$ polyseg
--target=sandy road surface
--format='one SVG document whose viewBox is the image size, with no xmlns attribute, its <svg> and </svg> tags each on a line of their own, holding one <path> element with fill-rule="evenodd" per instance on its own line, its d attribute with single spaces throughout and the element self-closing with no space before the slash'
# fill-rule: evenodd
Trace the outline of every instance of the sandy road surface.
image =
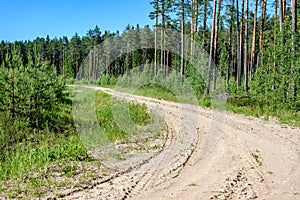
<svg viewBox="0 0 300 200">
<path fill-rule="evenodd" d="M 146 104 L 149 108 L 154 110 L 163 116 L 168 126 L 168 133 L 164 148 L 156 154 L 137 164 L 125 171 L 114 174 L 108 179 L 102 181 L 87 190 L 69 193 L 64 199 L 179 199 L 183 200 L 198 199 L 300 199 L 300 130 L 272 122 L 230 113 L 221 113 L 191 105 L 187 105 L 120 93 L 104 88 L 93 88 L 124 98 Z M 211 143 L 206 141 L 209 136 L 210 130 L 217 133 Z M 212 114 L 220 115 L 220 119 L 212 123 Z"/>
</svg>

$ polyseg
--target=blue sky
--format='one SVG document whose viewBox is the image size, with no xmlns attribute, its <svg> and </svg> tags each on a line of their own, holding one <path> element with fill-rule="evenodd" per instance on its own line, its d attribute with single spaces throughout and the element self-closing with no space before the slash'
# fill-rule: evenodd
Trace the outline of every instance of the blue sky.
<svg viewBox="0 0 300 200">
<path fill-rule="evenodd" d="M 69 38 L 77 32 L 81 36 L 85 35 L 88 29 L 93 29 L 97 24 L 103 32 L 108 29 L 110 32 L 114 32 L 118 30 L 122 32 L 128 23 L 132 25 L 138 24 L 142 27 L 147 24 L 152 25 L 154 22 L 149 19 L 148 15 L 152 8 L 148 0 L 50 0 L 0 0 L 0 6 L 1 10 L 0 15 L 0 41 L 31 40 L 37 37 L 46 37 L 48 34 L 51 38 L 55 37 L 68 36 Z"/>
</svg>

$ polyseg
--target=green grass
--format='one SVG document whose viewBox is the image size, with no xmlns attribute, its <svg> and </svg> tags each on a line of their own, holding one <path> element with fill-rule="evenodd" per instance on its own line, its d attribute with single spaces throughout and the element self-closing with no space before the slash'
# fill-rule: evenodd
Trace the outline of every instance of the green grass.
<svg viewBox="0 0 300 200">
<path fill-rule="evenodd" d="M 117 123 L 114 118 L 113 112 L 112 101 L 112 96 L 108 94 L 101 92 L 97 91 L 96 94 L 96 104 L 95 102 L 97 118 L 99 122 L 101 129 L 106 137 L 111 141 L 126 139 L 128 135 L 128 133 L 121 129 Z M 134 124 L 141 125 L 145 125 L 149 122 L 150 118 L 146 105 L 122 101 L 115 101 L 116 105 L 119 110 L 123 109 L 124 113 L 128 112 L 130 118 Z M 130 123 L 130 121 L 128 122 L 128 119 L 124 119 L 125 123 Z M 124 110 L 128 107 L 128 111 Z M 135 130 L 130 130 L 133 131 Z"/>
<path fill-rule="evenodd" d="M 9 178 L 21 178 L 25 176 L 30 170 L 34 169 L 38 169 L 52 162 L 57 161 L 73 161 L 86 159 L 88 156 L 85 148 L 77 136 L 67 136 L 69 137 L 59 136 L 48 133 L 48 136 L 36 136 L 40 138 L 34 142 L 30 141 L 25 141 L 25 140 L 21 143 L 16 144 L 12 147 L 1 150 L 0 173 L 0 180 L 5 180 Z"/>
<path fill-rule="evenodd" d="M 272 104 L 265 102 L 259 101 L 252 98 L 240 97 L 242 98 L 230 98 L 227 102 L 226 109 L 233 112 L 246 115 L 249 116 L 259 117 L 263 117 L 265 120 L 269 120 L 270 117 L 273 117 L 277 119 L 280 123 L 285 124 L 292 125 L 290 126 L 300 127 L 300 111 L 298 111 L 298 112 L 281 108 L 276 105 L 271 106 Z"/>
<path fill-rule="evenodd" d="M 78 136 L 76 132 L 74 132 L 72 122 L 71 111 L 70 113 L 71 106 L 65 105 L 65 110 L 55 114 L 56 121 L 56 127 L 51 127 L 55 125 L 53 124 L 48 128 L 41 130 L 34 128 L 28 128 L 22 119 L 18 119 L 12 120 L 5 115 L 5 113 L 0 113 L 0 170 L 0 180 L 5 180 L 8 178 L 21 178 L 32 169 L 37 169 L 55 161 L 68 160 L 78 160 L 87 158 L 87 151 Z"/>
<path fill-rule="evenodd" d="M 0 149 L 0 189 L 3 195 L 13 198 L 26 198 L 32 196 L 41 196 L 46 191 L 57 187 L 62 184 L 51 177 L 52 176 L 47 177 L 47 168 L 56 163 L 63 163 L 74 162 L 79 163 L 83 161 L 87 163 L 90 159 L 84 146 L 76 133 L 71 130 L 66 130 L 62 133 L 56 133 L 44 130 L 42 131 L 33 130 L 30 132 L 21 133 L 27 136 L 21 141 L 15 142 L 11 144 L 5 145 L 5 147 Z M 61 174 L 63 180 L 65 175 L 67 177 L 73 175 L 67 172 Z"/>
<path fill-rule="evenodd" d="M 66 99 L 65 103 L 60 105 L 62 109 L 50 111 L 45 117 L 45 124 L 44 128 L 39 128 L 31 127 L 27 119 L 19 118 L 13 118 L 8 114 L 4 112 L 0 112 L 0 191 L 6 196 L 13 198 L 21 198 L 31 196 L 40 195 L 43 191 L 41 187 L 52 185 L 56 185 L 55 180 L 49 181 L 44 170 L 55 163 L 79 162 L 83 161 L 87 162 L 91 160 L 88 155 L 87 150 L 81 141 L 77 133 L 74 129 L 72 121 L 70 100 Z M 70 91 L 64 91 L 67 93 Z"/>
<path fill-rule="evenodd" d="M 141 87 L 134 91 L 134 94 L 137 95 L 146 96 L 154 98 L 161 99 L 168 101 L 178 102 L 178 99 L 175 94 L 166 88 L 162 86 L 154 84 L 148 84 Z"/>
</svg>

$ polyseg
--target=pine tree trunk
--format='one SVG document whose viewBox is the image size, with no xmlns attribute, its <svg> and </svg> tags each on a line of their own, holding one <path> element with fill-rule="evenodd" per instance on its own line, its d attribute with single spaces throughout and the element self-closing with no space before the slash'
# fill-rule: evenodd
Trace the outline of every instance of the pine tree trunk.
<svg viewBox="0 0 300 200">
<path fill-rule="evenodd" d="M 191 34 L 190 32 L 191 36 L 190 52 L 191 58 L 193 55 L 194 41 L 195 37 L 194 39 L 195 20 L 195 0 L 191 0 Z"/>
<path fill-rule="evenodd" d="M 213 9 L 213 16 L 212 20 L 211 35 L 210 46 L 209 63 L 209 70 L 207 80 L 206 90 L 206 94 L 209 94 L 210 92 L 210 84 L 212 71 L 215 70 L 212 68 L 216 68 L 213 66 L 213 62 L 214 46 L 215 29 L 216 7 L 217 2 L 218 1 L 214 0 Z M 213 88 L 215 87 L 213 84 Z"/>
<path fill-rule="evenodd" d="M 255 0 L 254 15 L 253 29 L 252 44 L 251 54 L 250 69 L 250 79 L 252 80 L 253 78 L 255 62 L 255 57 L 256 41 L 256 35 L 257 19 L 257 14 L 258 0 Z"/>
<path fill-rule="evenodd" d="M 197 32 L 198 21 L 199 11 L 199 0 L 192 0 L 191 3 L 192 8 L 191 9 L 191 53 L 190 51 L 191 58 L 194 54 L 195 48 L 195 35 Z"/>
<path fill-rule="evenodd" d="M 205 42 L 206 35 L 207 19 L 207 9 L 208 3 L 207 1 L 209 0 L 204 0 L 204 6 L 203 10 L 204 8 L 203 15 L 203 45 L 206 49 L 206 40 Z"/>
<path fill-rule="evenodd" d="M 283 13 L 284 15 L 283 6 L 283 0 L 279 0 L 279 11 L 280 9 L 279 13 L 280 11 L 279 18 L 279 24 L 280 32 L 282 32 L 284 18 Z"/>
<path fill-rule="evenodd" d="M 282 0 L 282 4 L 283 18 L 283 23 L 285 21 L 286 9 L 286 0 Z"/>
<path fill-rule="evenodd" d="M 218 11 L 216 21 L 215 37 L 214 40 L 214 54 L 213 58 L 215 61 L 216 64 L 217 62 L 217 49 L 219 32 L 220 16 L 221 8 L 222 4 L 222 0 L 218 0 Z"/>
<path fill-rule="evenodd" d="M 241 28 L 240 26 L 239 13 L 237 12 L 237 42 L 236 40 L 237 44 L 237 87 L 240 87 L 241 83 L 241 66 L 242 64 L 241 59 L 242 61 L 241 56 L 242 56 L 241 53 L 241 34 L 240 30 Z M 239 0 L 237 0 L 236 3 L 236 9 L 237 11 L 239 10 L 238 6 L 239 2 Z M 245 0 L 241 0 L 243 1 Z"/>
<path fill-rule="evenodd" d="M 259 37 L 259 52 L 257 58 L 257 66 L 259 66 L 260 59 L 260 55 L 262 51 L 262 47 L 263 49 L 262 45 L 264 29 L 265 18 L 266 8 L 266 0 L 261 0 L 262 2 L 262 10 L 261 23 Z"/>
<path fill-rule="evenodd" d="M 245 26 L 245 30 L 244 47 L 244 89 L 247 93 L 248 91 L 248 18 L 249 12 L 248 14 L 249 10 L 249 2 L 250 1 L 246 0 L 246 9 Z"/>
<path fill-rule="evenodd" d="M 276 51 L 277 45 L 276 47 L 277 37 L 277 12 L 278 4 L 278 0 L 275 0 L 274 18 L 274 24 L 273 29 L 274 39 L 273 43 L 274 53 L 273 60 L 274 58 L 273 63 L 273 77 L 272 90 L 274 91 L 276 89 L 275 80 L 276 66 L 276 62 L 277 58 Z"/>
<path fill-rule="evenodd" d="M 216 19 L 216 24 L 214 40 L 213 58 L 214 62 L 213 75 L 213 90 L 217 89 L 216 88 L 217 72 L 216 65 L 217 67 L 218 61 L 217 53 L 218 43 L 219 29 L 220 19 L 220 15 L 222 4 L 222 0 L 218 0 L 218 11 Z"/>
<path fill-rule="evenodd" d="M 233 0 L 231 6 L 230 10 L 231 14 L 230 27 L 229 37 L 228 46 L 228 61 L 226 75 L 226 90 L 228 90 L 229 86 L 230 72 L 230 68 L 233 67 L 234 63 L 233 59 L 233 48 L 234 50 L 232 43 L 233 45 L 233 22 L 234 18 L 233 14 L 234 6 L 234 2 Z"/>
<path fill-rule="evenodd" d="M 198 29 L 199 18 L 198 20 L 199 16 L 199 6 L 200 2 L 199 1 L 201 0 L 194 0 L 196 1 L 195 10 L 196 10 L 195 13 L 195 21 L 194 32 L 197 33 Z"/>
<path fill-rule="evenodd" d="M 161 66 L 164 70 L 165 66 L 164 65 L 164 53 L 165 55 L 164 50 L 164 36 L 165 20 L 165 4 L 164 0 L 161 0 L 162 7 L 161 8 Z"/>
<path fill-rule="evenodd" d="M 184 47 L 185 49 L 184 36 L 185 20 L 185 0 L 181 0 L 181 76 L 184 76 L 185 73 L 184 68 Z"/>
<path fill-rule="evenodd" d="M 156 0 L 155 5 L 156 12 L 155 17 L 156 22 L 155 23 L 155 37 L 154 41 L 155 39 L 154 44 L 155 42 L 154 47 L 154 76 L 158 75 L 157 74 L 157 34 L 158 18 L 158 14 L 159 10 L 158 5 L 158 0 Z"/>
</svg>

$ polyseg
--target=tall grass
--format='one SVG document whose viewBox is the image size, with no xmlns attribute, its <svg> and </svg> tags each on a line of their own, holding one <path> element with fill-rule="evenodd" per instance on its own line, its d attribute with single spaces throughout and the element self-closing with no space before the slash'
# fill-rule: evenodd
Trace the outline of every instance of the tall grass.
<svg viewBox="0 0 300 200">
<path fill-rule="evenodd" d="M 82 144 L 78 137 L 74 135 L 66 137 L 62 135 L 63 136 L 57 136 L 57 134 L 49 133 L 40 135 L 34 134 L 39 138 L 34 141 L 26 140 L 25 139 L 21 142 L 16 144 L 12 147 L 8 147 L 1 149 L 0 170 L 0 180 L 5 180 L 13 178 L 19 178 L 23 179 L 32 170 L 41 168 L 46 165 L 58 161 L 73 161 L 85 159 L 87 158 L 87 153 L 85 148 Z"/>
<path fill-rule="evenodd" d="M 112 100 L 112 96 L 102 92 L 97 91 L 96 96 L 96 110 L 97 118 L 105 136 L 111 141 L 113 142 L 116 140 L 126 139 L 128 135 L 125 131 L 120 128 L 115 120 L 113 115 Z M 128 104 L 128 111 L 131 119 L 134 124 L 141 125 L 147 124 L 150 118 L 149 114 L 148 114 L 146 105 L 129 102 L 119 101 L 117 102 L 119 105 L 119 109 L 124 109 L 124 106 L 126 109 L 126 104 Z"/>
<path fill-rule="evenodd" d="M 154 98 L 161 99 L 169 101 L 178 102 L 178 99 L 175 94 L 166 88 L 160 85 L 156 84 L 148 84 L 141 87 L 134 91 L 134 94 L 138 95 L 151 97 Z"/>
</svg>

